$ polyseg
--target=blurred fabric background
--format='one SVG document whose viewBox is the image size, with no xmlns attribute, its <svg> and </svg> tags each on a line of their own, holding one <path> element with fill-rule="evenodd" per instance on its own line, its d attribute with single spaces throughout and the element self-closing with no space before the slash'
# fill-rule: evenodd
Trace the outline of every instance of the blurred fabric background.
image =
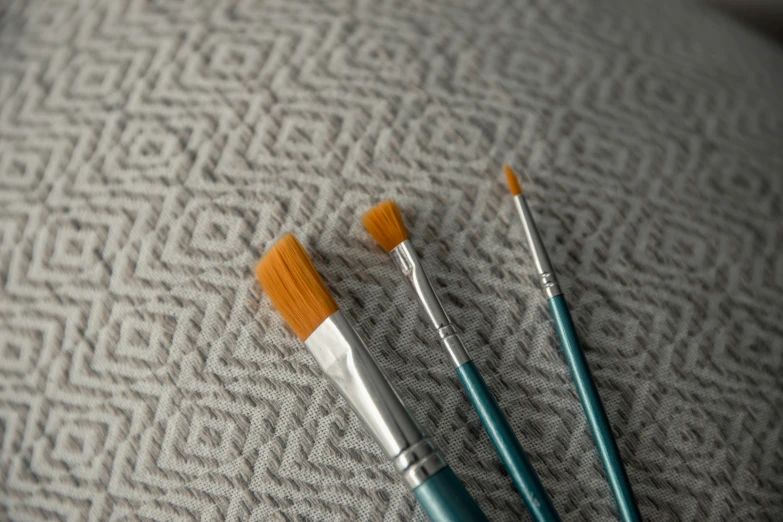
<svg viewBox="0 0 783 522">
<path fill-rule="evenodd" d="M 400 275 L 360 225 L 361 214 L 384 197 L 396 199 L 441 296 L 566 521 L 616 521 L 615 508 L 532 269 L 500 170 L 505 161 L 524 174 L 525 187 L 564 287 L 646 521 L 773 521 L 783 513 L 783 202 L 783 51 L 779 43 L 707 3 L 629 0 L 602 1 L 268 1 L 39 0 L 2 2 L 0 24 L 0 520 L 89 520 L 422 521 L 423 514 L 385 459 L 262 294 L 251 272 L 258 257 L 284 232 L 294 232 L 309 250 L 331 289 L 370 342 L 370 350 L 493 522 L 530 519 Z"/>
<path fill-rule="evenodd" d="M 739 19 L 754 26 L 760 30 L 765 32 L 780 42 L 783 42 L 783 0 L 710 0 L 716 5 L 723 8 L 727 12 L 733 15 Z"/>
</svg>

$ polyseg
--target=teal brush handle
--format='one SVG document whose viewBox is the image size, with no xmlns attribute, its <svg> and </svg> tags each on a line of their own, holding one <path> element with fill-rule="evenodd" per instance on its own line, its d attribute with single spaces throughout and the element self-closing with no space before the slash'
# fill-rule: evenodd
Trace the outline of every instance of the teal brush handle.
<svg viewBox="0 0 783 522">
<path fill-rule="evenodd" d="M 412 490 L 414 494 L 429 518 L 433 522 L 489 522 L 486 517 L 450 467 L 446 466 L 423 483 Z"/>
<path fill-rule="evenodd" d="M 591 375 L 585 356 L 578 340 L 574 326 L 563 295 L 552 296 L 548 301 L 558 336 L 589 425 L 621 518 L 625 522 L 640 522 L 641 519 L 619 451 L 596 387 Z"/>
<path fill-rule="evenodd" d="M 497 402 L 473 362 L 469 361 L 457 367 L 457 373 L 471 402 L 502 461 L 536 522 L 561 522 L 556 512 L 553 504 Z"/>
</svg>

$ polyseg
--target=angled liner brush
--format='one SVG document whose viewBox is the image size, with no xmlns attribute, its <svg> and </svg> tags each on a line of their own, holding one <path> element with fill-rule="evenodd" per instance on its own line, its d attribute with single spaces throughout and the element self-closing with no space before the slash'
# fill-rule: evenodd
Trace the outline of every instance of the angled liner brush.
<svg viewBox="0 0 783 522">
<path fill-rule="evenodd" d="M 580 400 L 582 405 L 621 518 L 625 522 L 639 522 L 641 519 L 621 457 L 584 353 L 580 345 L 573 322 L 553 269 L 516 175 L 509 166 L 505 166 L 505 173 L 510 192 L 523 225 L 525 234 L 536 268 L 542 289 L 547 299 L 555 327 Z"/>
<path fill-rule="evenodd" d="M 376 240 L 391 256 L 396 265 L 410 282 L 439 338 L 441 344 L 448 354 L 455 367 L 459 378 L 490 439 L 534 519 L 538 522 L 560 522 L 559 518 L 549 497 L 504 414 L 467 352 L 455 327 L 451 322 L 433 289 L 420 260 L 410 241 L 399 209 L 393 201 L 384 201 L 368 211 L 363 220 L 365 227 Z"/>
<path fill-rule="evenodd" d="M 486 517 L 451 469 L 447 465 L 432 442 L 428 440 L 369 353 L 364 343 L 340 310 L 309 257 L 295 237 L 289 234 L 278 241 L 262 258 L 255 271 L 261 285 L 274 305 L 294 332 L 304 343 L 324 373 L 350 406 L 388 458 L 392 461 L 406 484 L 411 489 L 432 522 L 487 522 Z"/>
</svg>

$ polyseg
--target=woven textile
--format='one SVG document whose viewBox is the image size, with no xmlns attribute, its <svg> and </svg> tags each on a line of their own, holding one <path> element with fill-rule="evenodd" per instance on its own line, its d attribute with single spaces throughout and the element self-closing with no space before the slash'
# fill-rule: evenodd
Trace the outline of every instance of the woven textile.
<svg viewBox="0 0 783 522">
<path fill-rule="evenodd" d="M 382 454 L 262 293 L 252 274 L 256 259 L 284 232 L 296 233 L 401 396 L 493 522 L 530 519 L 403 278 L 362 227 L 361 214 L 384 197 L 396 199 L 440 296 L 566 521 L 614 521 L 617 514 L 547 311 L 502 175 L 503 162 L 517 168 L 568 299 L 646 521 L 772 521 L 783 514 L 783 89 L 783 49 L 701 3 L 673 1 L 403 1 L 335 0 L 312 4 L 297 1 L 37 0 L 0 3 L 0 520 L 423 521 L 424 515 Z"/>
</svg>

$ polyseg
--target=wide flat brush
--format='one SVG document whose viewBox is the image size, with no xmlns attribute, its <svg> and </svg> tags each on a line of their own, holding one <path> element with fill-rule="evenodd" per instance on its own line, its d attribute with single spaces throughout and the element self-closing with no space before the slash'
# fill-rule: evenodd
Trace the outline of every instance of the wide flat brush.
<svg viewBox="0 0 783 522">
<path fill-rule="evenodd" d="M 584 353 L 581 347 L 564 297 L 534 221 L 518 179 L 510 167 L 505 166 L 505 173 L 510 191 L 524 228 L 526 238 L 533 257 L 540 283 L 546 297 L 557 333 L 579 397 L 581 402 L 621 518 L 625 522 L 639 522 L 641 519 L 619 451 Z"/>
<path fill-rule="evenodd" d="M 280 239 L 265 255 L 256 267 L 256 274 L 265 292 L 293 331 L 304 343 L 324 373 L 343 397 L 386 455 L 394 464 L 432 522 L 487 522 L 486 517 L 451 469 L 447 465 L 432 442 L 428 440 L 369 353 L 364 343 L 340 310 L 309 257 L 295 237 L 289 234 Z"/>
<path fill-rule="evenodd" d="M 460 380 L 490 439 L 534 519 L 538 522 L 556 522 L 560 519 L 540 480 L 492 393 L 469 356 L 460 338 L 433 289 L 420 260 L 411 243 L 399 209 L 393 201 L 385 201 L 374 207 L 365 214 L 363 221 L 366 228 L 376 240 L 391 256 L 397 266 L 412 285 L 434 328 L 437 332 L 440 342 L 450 357 Z"/>
</svg>

